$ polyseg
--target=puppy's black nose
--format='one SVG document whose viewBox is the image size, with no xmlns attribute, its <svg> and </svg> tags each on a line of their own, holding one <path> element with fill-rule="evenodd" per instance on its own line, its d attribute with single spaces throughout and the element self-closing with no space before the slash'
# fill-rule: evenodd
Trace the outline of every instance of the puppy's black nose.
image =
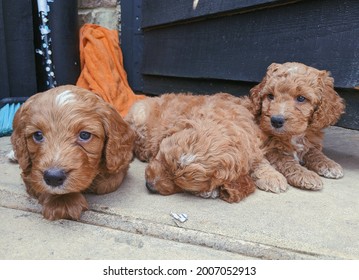
<svg viewBox="0 0 359 280">
<path fill-rule="evenodd" d="M 157 189 L 156 191 L 154 184 L 147 181 L 146 182 L 146 188 L 152 193 L 157 193 Z"/>
<path fill-rule="evenodd" d="M 65 172 L 63 169 L 55 168 L 50 168 L 45 171 L 43 177 L 47 185 L 54 187 L 57 187 L 63 184 L 67 177 Z"/>
<path fill-rule="evenodd" d="M 285 120 L 285 119 L 283 115 L 275 115 L 271 117 L 271 125 L 275 128 L 279 128 L 283 127 Z"/>
</svg>

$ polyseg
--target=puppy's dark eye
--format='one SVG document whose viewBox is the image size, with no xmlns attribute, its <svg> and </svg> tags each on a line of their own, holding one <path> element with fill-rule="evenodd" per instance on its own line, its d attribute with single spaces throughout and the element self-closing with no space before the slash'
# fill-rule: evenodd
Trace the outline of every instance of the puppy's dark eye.
<svg viewBox="0 0 359 280">
<path fill-rule="evenodd" d="M 44 137 L 42 132 L 40 131 L 36 131 L 32 136 L 34 141 L 37 143 L 40 143 L 44 141 Z"/>
<path fill-rule="evenodd" d="M 267 97 L 269 100 L 274 100 L 274 95 L 272 94 L 268 94 Z"/>
<path fill-rule="evenodd" d="M 86 141 L 90 140 L 91 136 L 92 136 L 91 133 L 90 133 L 86 131 L 81 131 L 79 134 L 79 140 L 82 141 Z"/>
<path fill-rule="evenodd" d="M 303 102 L 307 99 L 303 96 L 300 95 L 296 97 L 296 99 L 297 101 L 302 103 Z"/>
</svg>

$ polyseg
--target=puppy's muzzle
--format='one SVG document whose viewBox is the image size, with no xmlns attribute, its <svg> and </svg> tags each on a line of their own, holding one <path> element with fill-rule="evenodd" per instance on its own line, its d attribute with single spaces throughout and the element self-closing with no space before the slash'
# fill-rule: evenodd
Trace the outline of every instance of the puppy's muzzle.
<svg viewBox="0 0 359 280">
<path fill-rule="evenodd" d="M 285 123 L 285 119 L 283 115 L 275 115 L 271 117 L 271 123 L 272 127 L 276 128 L 280 128 L 283 127 L 284 123 Z"/>
<path fill-rule="evenodd" d="M 158 193 L 158 192 L 155 187 L 154 184 L 147 181 L 146 182 L 146 188 L 152 193 Z"/>
<path fill-rule="evenodd" d="M 67 177 L 66 173 L 63 169 L 55 168 L 50 168 L 45 171 L 43 177 L 47 185 L 53 187 L 57 187 L 62 185 L 65 181 Z"/>
</svg>

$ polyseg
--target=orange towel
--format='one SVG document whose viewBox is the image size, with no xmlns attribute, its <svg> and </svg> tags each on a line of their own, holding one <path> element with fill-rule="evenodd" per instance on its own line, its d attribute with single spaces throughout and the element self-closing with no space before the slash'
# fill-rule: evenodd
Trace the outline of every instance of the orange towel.
<svg viewBox="0 0 359 280">
<path fill-rule="evenodd" d="M 118 36 L 118 31 L 107 29 L 98 25 L 90 24 L 85 24 L 80 30 L 80 49 L 81 73 L 77 82 L 77 86 L 85 88 L 96 93 L 115 107 L 122 117 L 126 115 L 129 109 L 134 102 L 145 97 L 144 95 L 136 95 L 129 86 L 127 79 L 127 75 L 123 67 L 123 58 Z"/>
</svg>

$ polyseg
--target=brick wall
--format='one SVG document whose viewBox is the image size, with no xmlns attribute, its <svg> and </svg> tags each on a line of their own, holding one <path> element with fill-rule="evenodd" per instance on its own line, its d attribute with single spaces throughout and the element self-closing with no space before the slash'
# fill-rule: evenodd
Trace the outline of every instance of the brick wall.
<svg viewBox="0 0 359 280">
<path fill-rule="evenodd" d="M 78 0 L 78 4 L 79 24 L 81 26 L 85 23 L 92 23 L 100 25 L 110 29 L 116 29 L 120 30 L 120 26 L 121 19 L 120 14 L 120 0 Z"/>
</svg>

